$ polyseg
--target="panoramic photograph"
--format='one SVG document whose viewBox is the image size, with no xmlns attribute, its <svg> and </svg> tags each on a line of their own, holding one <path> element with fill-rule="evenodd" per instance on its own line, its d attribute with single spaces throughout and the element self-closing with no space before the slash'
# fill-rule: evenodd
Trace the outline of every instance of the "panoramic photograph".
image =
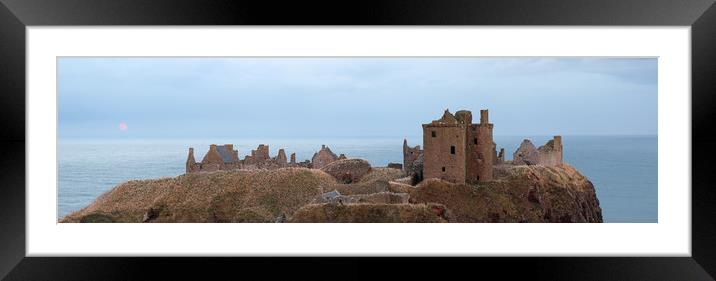
<svg viewBox="0 0 716 281">
<path fill-rule="evenodd" d="M 57 220 L 61 223 L 658 223 L 657 58 L 541 57 L 62 57 L 57 59 L 57 157 L 58 161 Z"/>
</svg>

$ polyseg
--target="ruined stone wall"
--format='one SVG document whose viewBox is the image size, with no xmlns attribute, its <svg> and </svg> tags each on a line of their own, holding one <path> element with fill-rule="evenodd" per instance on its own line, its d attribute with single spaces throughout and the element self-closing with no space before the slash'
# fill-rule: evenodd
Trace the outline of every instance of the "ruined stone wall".
<svg viewBox="0 0 716 281">
<path fill-rule="evenodd" d="M 492 166 L 494 162 L 495 154 L 494 145 L 492 134 L 492 124 L 471 124 L 467 131 L 468 136 L 466 145 L 468 153 L 466 159 L 466 165 L 467 169 L 466 176 L 466 181 L 470 183 L 474 183 L 482 181 L 487 181 L 492 180 Z"/>
<path fill-rule="evenodd" d="M 535 165 L 539 163 L 539 153 L 535 147 L 530 140 L 524 139 L 518 148 L 513 154 L 513 165 Z"/>
<path fill-rule="evenodd" d="M 409 175 L 414 169 L 414 163 L 423 152 L 420 146 L 418 145 L 414 147 L 410 147 L 407 143 L 407 139 L 404 139 L 403 148 L 403 168 L 405 172 Z"/>
<path fill-rule="evenodd" d="M 322 144 L 322 148 L 316 153 L 314 155 L 311 160 L 312 167 L 315 169 L 319 169 L 337 160 L 338 160 L 338 156 L 334 153 L 329 148 Z"/>
<path fill-rule="evenodd" d="M 513 155 L 513 165 L 532 165 L 555 166 L 563 163 L 563 152 L 561 136 L 555 136 L 553 139 L 548 141 L 545 145 L 541 146 L 537 149 L 529 140 L 525 139 L 517 150 Z"/>
<path fill-rule="evenodd" d="M 286 167 L 288 163 L 288 161 L 284 149 L 279 149 L 278 155 L 276 156 L 275 161 L 278 166 L 282 167 Z"/>
<path fill-rule="evenodd" d="M 479 181 L 480 173 L 480 168 L 484 163 L 484 155 L 479 154 L 481 153 L 480 145 L 482 145 L 480 139 L 481 137 L 478 125 L 476 124 L 470 124 L 466 131 L 467 137 L 466 146 L 467 150 L 466 165 L 466 182 L 473 183 Z"/>
<path fill-rule="evenodd" d="M 217 150 L 217 145 L 213 144 L 210 147 L 209 151 L 206 153 L 201 162 L 205 166 L 211 164 L 216 164 L 218 165 L 223 163 L 223 161 L 218 151 Z"/>
<path fill-rule="evenodd" d="M 555 166 L 561 164 L 563 160 L 562 149 L 561 136 L 556 136 L 538 149 L 539 157 L 538 164 L 545 166 Z"/>
<path fill-rule="evenodd" d="M 251 156 L 247 155 L 244 160 L 245 164 L 248 165 L 255 165 L 266 161 L 270 159 L 269 152 L 269 148 L 267 145 L 261 144 L 257 147 L 257 149 L 251 151 Z"/>
<path fill-rule="evenodd" d="M 233 144 L 227 144 L 223 145 L 227 150 L 232 152 L 232 161 L 235 162 L 239 162 L 240 160 L 238 156 L 238 151 L 233 149 Z"/>
<path fill-rule="evenodd" d="M 466 124 L 423 124 L 423 132 L 424 178 L 437 178 L 456 183 L 464 183 L 466 178 L 466 145 Z"/>
<path fill-rule="evenodd" d="M 194 157 L 194 150 L 193 148 L 189 148 L 188 157 L 187 156 L 186 167 L 186 173 L 190 173 L 197 172 L 200 168 L 199 164 L 198 166 Z"/>
<path fill-rule="evenodd" d="M 493 146 L 492 144 L 493 150 L 493 160 L 492 164 L 494 165 L 497 164 L 498 160 L 498 155 L 497 150 L 496 143 L 493 142 Z"/>
<path fill-rule="evenodd" d="M 493 124 L 480 124 L 477 129 L 478 133 L 478 178 L 475 179 L 478 181 L 488 181 L 492 180 L 493 176 L 493 159 L 495 150 L 494 146 L 493 137 Z"/>
</svg>

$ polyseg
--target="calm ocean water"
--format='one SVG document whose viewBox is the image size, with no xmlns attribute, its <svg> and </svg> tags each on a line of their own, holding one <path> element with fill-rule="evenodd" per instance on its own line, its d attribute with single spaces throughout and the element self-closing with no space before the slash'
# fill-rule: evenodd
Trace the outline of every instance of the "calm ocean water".
<svg viewBox="0 0 716 281">
<path fill-rule="evenodd" d="M 325 143 L 336 153 L 368 160 L 374 166 L 384 166 L 391 162 L 402 163 L 402 138 L 280 139 L 236 139 L 205 140 L 185 139 L 104 140 L 88 139 L 60 139 L 59 144 L 59 186 L 58 219 L 89 204 L 100 195 L 118 184 L 131 179 L 144 179 L 176 176 L 184 173 L 186 157 L 190 146 L 195 148 L 195 156 L 199 161 L 208 148 L 210 143 L 220 144 L 233 143 L 242 158 L 260 143 L 269 144 L 271 156 L 275 156 L 279 148 L 285 148 L 287 155 L 295 152 L 299 162 L 309 158 Z M 657 136 L 563 136 L 564 160 L 586 175 L 595 184 L 605 222 L 657 222 Z M 508 161 L 524 137 L 494 136 L 498 147 L 505 147 Z M 544 144 L 551 137 L 545 136 L 529 136 L 536 147 Z M 422 143 L 421 137 L 413 137 L 407 139 L 411 146 Z"/>
</svg>

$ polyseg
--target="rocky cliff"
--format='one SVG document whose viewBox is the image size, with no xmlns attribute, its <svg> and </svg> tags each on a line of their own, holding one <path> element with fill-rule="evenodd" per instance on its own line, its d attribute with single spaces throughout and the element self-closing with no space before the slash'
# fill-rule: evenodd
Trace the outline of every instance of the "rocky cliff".
<svg viewBox="0 0 716 281">
<path fill-rule="evenodd" d="M 602 222 L 601 209 L 592 183 L 574 168 L 564 163 L 555 167 L 499 165 L 495 169 L 496 181 L 474 185 L 457 185 L 435 179 L 428 179 L 415 186 L 408 184 L 410 180 L 402 170 L 387 168 L 373 168 L 350 184 L 342 183 L 327 173 L 318 169 L 286 168 L 275 170 L 241 170 L 181 175 L 177 177 L 152 180 L 131 181 L 121 184 L 101 196 L 90 205 L 63 218 L 60 222 Z M 359 165 L 363 174 L 365 165 Z"/>
<path fill-rule="evenodd" d="M 494 181 L 477 185 L 458 185 L 435 179 L 430 179 L 420 183 L 411 194 L 410 201 L 416 203 L 430 202 L 444 204 L 453 214 L 457 222 L 602 222 L 602 212 L 592 183 L 574 168 L 565 164 L 552 167 L 529 165 L 503 165 L 496 167 L 495 174 L 498 178 Z"/>
</svg>

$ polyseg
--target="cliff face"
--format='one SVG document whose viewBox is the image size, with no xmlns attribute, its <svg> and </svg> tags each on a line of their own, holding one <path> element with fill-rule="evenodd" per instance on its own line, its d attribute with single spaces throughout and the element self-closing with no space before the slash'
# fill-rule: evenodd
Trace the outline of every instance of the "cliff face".
<svg viewBox="0 0 716 281">
<path fill-rule="evenodd" d="M 519 166 L 503 165 L 496 168 L 495 175 L 499 176 L 495 181 L 476 185 L 457 185 L 434 179 L 423 181 L 411 194 L 411 202 L 418 203 L 430 202 L 444 204 L 453 214 L 457 222 L 602 222 L 602 214 L 594 187 L 591 182 L 574 168 L 564 163 L 555 167 L 533 166 Z"/>
<path fill-rule="evenodd" d="M 181 175 L 177 177 L 152 180 L 131 181 L 121 184 L 101 196 L 88 206 L 63 218 L 61 222 L 359 222 L 602 222 L 601 209 L 592 183 L 571 166 L 563 164 L 553 167 L 500 165 L 495 168 L 495 180 L 477 185 L 454 184 L 431 178 L 413 187 L 405 182 L 411 182 L 400 169 L 374 168 L 358 181 L 350 184 L 341 184 L 332 176 L 318 169 L 286 168 L 275 170 L 241 170 Z M 335 193 L 338 199 L 322 199 L 327 191 Z"/>
</svg>

